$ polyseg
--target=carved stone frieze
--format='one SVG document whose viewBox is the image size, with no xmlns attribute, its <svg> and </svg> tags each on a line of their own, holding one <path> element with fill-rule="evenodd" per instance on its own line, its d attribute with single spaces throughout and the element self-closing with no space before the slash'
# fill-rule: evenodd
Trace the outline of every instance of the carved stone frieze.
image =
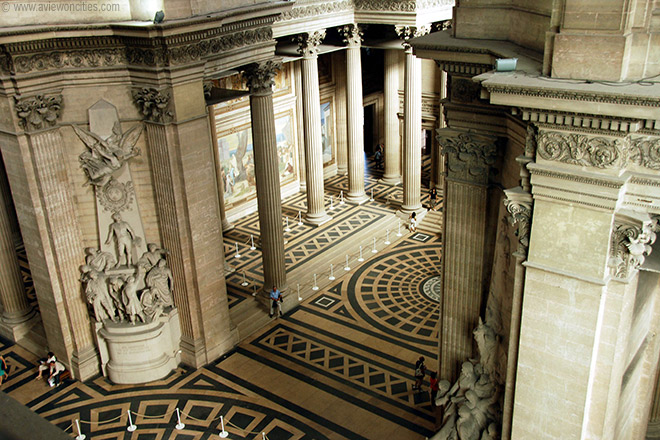
<svg viewBox="0 0 660 440">
<path fill-rule="evenodd" d="M 322 2 L 310 4 L 301 3 L 300 1 L 296 2 L 296 5 L 289 11 L 283 13 L 278 21 L 288 21 L 312 16 L 316 17 L 339 12 L 349 11 L 353 9 L 353 2 L 350 0 L 343 0 L 341 1 L 336 1 Z"/>
<path fill-rule="evenodd" d="M 168 92 L 163 91 L 153 88 L 142 88 L 140 89 L 133 90 L 132 94 L 134 103 L 147 121 L 162 123 L 170 122 L 173 115 L 169 109 L 170 95 Z"/>
<path fill-rule="evenodd" d="M 362 41 L 363 32 L 357 24 L 350 24 L 340 28 L 339 31 L 343 37 L 343 41 L 350 47 L 358 47 L 361 45 Z"/>
<path fill-rule="evenodd" d="M 24 98 L 18 97 L 14 97 L 15 103 L 15 109 L 19 125 L 26 130 L 36 130 L 54 126 L 60 116 L 63 98 L 62 95 L 36 95 L 36 96 Z"/>
<path fill-rule="evenodd" d="M 632 222 L 615 218 L 613 230 L 611 235 L 610 254 L 608 263 L 613 277 L 621 279 L 626 279 L 643 264 L 645 257 L 651 253 L 652 248 L 651 246 L 655 241 L 658 230 L 658 218 L 650 219 L 640 222 Z"/>
<path fill-rule="evenodd" d="M 565 133 L 545 131 L 538 136 L 538 155 L 545 160 L 556 161 L 577 165 L 588 166 L 605 169 L 625 165 L 625 154 L 619 140 L 600 137 L 595 137 L 574 133 Z"/>
<path fill-rule="evenodd" d="M 244 71 L 244 76 L 247 82 L 250 93 L 257 95 L 272 94 L 272 89 L 277 72 L 281 67 L 282 63 L 278 61 L 269 60 L 261 63 L 254 63 L 247 66 Z"/>
<path fill-rule="evenodd" d="M 422 9 L 427 9 L 442 6 L 449 6 L 455 3 L 451 0 L 424 0 L 414 1 L 410 0 L 400 1 L 374 0 L 355 0 L 355 10 L 382 11 L 389 11 L 412 12 Z"/>
<path fill-rule="evenodd" d="M 326 35 L 325 29 L 315 31 L 301 34 L 294 37 L 293 41 L 298 44 L 298 52 L 304 57 L 313 57 L 317 56 L 319 51 L 319 47 Z"/>
<path fill-rule="evenodd" d="M 631 162 L 653 170 L 660 170 L 660 138 L 642 137 L 638 137 L 636 138 L 631 138 L 630 151 L 630 158 Z"/>
<path fill-rule="evenodd" d="M 441 148 L 441 153 L 447 156 L 447 165 L 448 177 L 480 184 L 487 184 L 490 167 L 495 163 L 497 155 L 495 140 L 481 136 L 477 137 L 467 133 L 452 134 L 446 135 L 447 130 L 439 129 L 437 139 Z"/>
<path fill-rule="evenodd" d="M 509 221 L 512 226 L 517 226 L 515 234 L 518 238 L 519 245 L 517 252 L 523 255 L 527 255 L 527 250 L 529 246 L 529 239 L 531 223 L 531 216 L 532 212 L 531 207 L 531 196 L 529 196 L 530 201 L 522 201 L 509 198 L 505 199 L 504 202 L 506 208 L 510 215 L 509 217 Z"/>
</svg>

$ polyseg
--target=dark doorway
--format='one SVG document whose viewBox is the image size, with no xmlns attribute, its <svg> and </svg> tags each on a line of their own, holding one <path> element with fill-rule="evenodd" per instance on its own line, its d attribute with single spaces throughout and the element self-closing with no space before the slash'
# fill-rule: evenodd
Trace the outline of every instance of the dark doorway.
<svg viewBox="0 0 660 440">
<path fill-rule="evenodd" d="M 375 104 L 371 104 L 364 107 L 364 149 L 367 155 L 372 155 L 375 150 L 374 127 L 374 123 L 376 107 Z"/>
</svg>

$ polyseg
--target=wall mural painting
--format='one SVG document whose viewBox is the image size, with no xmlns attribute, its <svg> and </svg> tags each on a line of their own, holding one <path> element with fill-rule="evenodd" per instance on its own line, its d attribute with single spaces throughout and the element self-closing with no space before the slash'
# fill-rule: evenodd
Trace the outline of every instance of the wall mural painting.
<svg viewBox="0 0 660 440">
<path fill-rule="evenodd" d="M 218 145 L 221 167 L 221 177 L 224 182 L 225 191 L 224 195 L 225 205 L 231 206 L 256 198 L 256 185 L 254 163 L 254 155 L 251 128 L 247 125 L 235 131 L 227 133 L 218 138 Z M 291 114 L 287 114 L 275 120 L 279 165 L 280 179 L 281 185 L 296 180 L 295 169 L 295 146 L 293 142 L 291 123 L 292 119 Z"/>
<path fill-rule="evenodd" d="M 274 98 L 291 93 L 290 64 L 285 64 L 277 73 L 274 79 L 274 87 L 273 85 Z M 240 91 L 248 91 L 247 83 L 241 72 L 236 74 L 213 80 L 214 87 L 222 89 Z M 242 97 L 229 100 L 216 104 L 215 108 L 216 114 L 220 114 L 248 105 L 249 100 L 249 96 Z"/>
<path fill-rule="evenodd" d="M 330 101 L 325 103 L 321 104 L 321 131 L 322 135 L 323 161 L 324 165 L 332 164 L 334 160 L 334 118 L 332 112 L 332 105 Z"/>
</svg>

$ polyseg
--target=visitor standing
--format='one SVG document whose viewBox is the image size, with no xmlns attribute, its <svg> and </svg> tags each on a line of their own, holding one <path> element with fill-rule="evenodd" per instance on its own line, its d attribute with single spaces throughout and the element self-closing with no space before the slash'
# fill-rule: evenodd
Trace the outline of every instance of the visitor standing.
<svg viewBox="0 0 660 440">
<path fill-rule="evenodd" d="M 281 292 L 273 285 L 273 289 L 270 293 L 271 304 L 270 311 L 270 316 L 272 319 L 276 306 L 279 313 L 279 316 L 283 316 L 281 305 L 283 298 Z"/>
<path fill-rule="evenodd" d="M 416 360 L 415 366 L 415 370 L 414 375 L 416 380 L 413 386 L 413 390 L 421 390 L 422 384 L 426 373 L 425 358 L 421 355 L 417 361 Z"/>
</svg>

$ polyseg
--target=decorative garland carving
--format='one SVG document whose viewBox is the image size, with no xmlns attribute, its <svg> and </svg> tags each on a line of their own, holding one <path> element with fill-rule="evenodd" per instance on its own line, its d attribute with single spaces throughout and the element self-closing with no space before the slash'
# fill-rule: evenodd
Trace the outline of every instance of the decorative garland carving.
<svg viewBox="0 0 660 440">
<path fill-rule="evenodd" d="M 145 119 L 152 122 L 165 123 L 169 122 L 173 116 L 172 112 L 168 110 L 169 106 L 170 97 L 169 93 L 153 88 L 141 88 L 143 89 L 133 90 L 132 95 L 134 100 L 134 104 L 138 107 Z"/>
<path fill-rule="evenodd" d="M 526 256 L 529 245 L 529 240 L 531 221 L 531 203 L 516 201 L 509 199 L 505 199 L 504 202 L 506 208 L 510 215 L 509 217 L 509 221 L 512 226 L 518 225 L 515 234 L 518 238 L 519 244 L 517 253 L 518 252 Z"/>
<path fill-rule="evenodd" d="M 496 147 L 494 143 L 488 143 L 480 142 L 467 133 L 462 133 L 457 136 L 442 136 L 440 133 L 437 138 L 441 149 L 442 154 L 447 154 L 447 165 L 449 177 L 481 183 L 487 182 L 490 165 L 494 164 L 496 159 Z"/>
<path fill-rule="evenodd" d="M 657 217 L 650 221 L 645 222 L 640 226 L 635 226 L 628 223 L 624 224 L 615 221 L 614 227 L 611 238 L 610 257 L 608 263 L 613 277 L 623 279 L 627 279 L 632 272 L 638 269 L 652 250 L 651 246 L 655 241 L 658 228 L 658 219 Z"/>
<path fill-rule="evenodd" d="M 414 12 L 423 9 L 427 9 L 442 6 L 449 6 L 454 4 L 454 2 L 450 0 L 443 0 L 397 1 L 373 0 L 355 0 L 355 10 L 383 11 Z"/>
<path fill-rule="evenodd" d="M 254 63 L 247 66 L 244 71 L 245 75 L 244 76 L 251 94 L 262 95 L 272 93 L 272 88 L 274 84 L 274 79 L 278 71 L 281 67 L 282 63 L 278 61 L 269 60 L 261 63 Z"/>
<path fill-rule="evenodd" d="M 349 47 L 360 47 L 362 40 L 363 32 L 357 24 L 350 24 L 340 28 L 339 33 L 343 36 L 343 40 L 347 45 Z"/>
<path fill-rule="evenodd" d="M 631 138 L 630 158 L 631 162 L 653 170 L 660 170 L 660 138 L 650 138 Z"/>
<path fill-rule="evenodd" d="M 109 181 L 103 186 L 98 187 L 96 192 L 99 202 L 103 207 L 105 211 L 113 212 L 121 212 L 129 208 L 134 198 L 135 191 L 134 190 L 133 182 L 129 181 L 123 184 L 113 177 L 111 177 Z"/>
<path fill-rule="evenodd" d="M 331 2 L 325 2 L 308 6 L 297 7 L 300 2 L 296 2 L 296 6 L 289 11 L 282 14 L 280 19 L 277 21 L 285 21 L 314 16 L 314 17 L 352 10 L 353 8 L 353 2 L 350 0 L 343 0 L 345 1 Z"/>
<path fill-rule="evenodd" d="M 601 137 L 590 137 L 583 135 L 573 133 L 567 134 L 556 132 L 542 132 L 538 138 L 538 153 L 543 159 L 567 163 L 584 166 L 591 166 L 599 168 L 612 168 L 616 166 L 621 165 L 625 162 L 622 150 L 618 141 Z"/>
<path fill-rule="evenodd" d="M 18 122 L 21 127 L 26 130 L 35 130 L 54 126 L 60 116 L 63 98 L 62 95 L 35 95 L 37 96 L 26 98 L 22 98 L 15 96 L 15 110 L 18 117 Z"/>
<path fill-rule="evenodd" d="M 304 57 L 313 57 L 317 56 L 319 51 L 319 47 L 322 41 L 326 35 L 326 29 L 322 29 L 316 31 L 304 33 L 300 35 L 293 37 L 293 42 L 297 43 L 299 47 L 298 47 L 297 51 Z"/>
</svg>

